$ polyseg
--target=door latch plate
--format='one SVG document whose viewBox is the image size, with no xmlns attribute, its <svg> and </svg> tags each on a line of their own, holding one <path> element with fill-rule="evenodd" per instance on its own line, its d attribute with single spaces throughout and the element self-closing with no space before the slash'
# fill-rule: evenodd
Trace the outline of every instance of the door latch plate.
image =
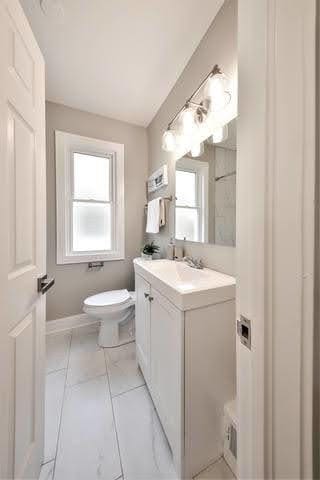
<svg viewBox="0 0 320 480">
<path fill-rule="evenodd" d="M 242 315 L 240 315 L 240 320 L 237 321 L 237 332 L 240 338 L 241 343 L 251 350 L 251 321 Z"/>
</svg>

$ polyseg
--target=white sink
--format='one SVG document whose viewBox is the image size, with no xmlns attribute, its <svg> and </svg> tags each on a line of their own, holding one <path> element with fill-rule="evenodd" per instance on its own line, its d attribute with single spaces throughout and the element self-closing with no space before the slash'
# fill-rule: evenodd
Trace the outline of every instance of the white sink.
<svg viewBox="0 0 320 480">
<path fill-rule="evenodd" d="M 187 310 L 230 300 L 235 298 L 235 278 L 213 270 L 205 268 L 201 270 L 193 268 L 182 262 L 178 262 L 165 259 L 161 260 L 147 261 L 137 257 L 134 261 L 135 271 L 147 280 L 151 281 L 156 288 L 181 310 Z"/>
</svg>

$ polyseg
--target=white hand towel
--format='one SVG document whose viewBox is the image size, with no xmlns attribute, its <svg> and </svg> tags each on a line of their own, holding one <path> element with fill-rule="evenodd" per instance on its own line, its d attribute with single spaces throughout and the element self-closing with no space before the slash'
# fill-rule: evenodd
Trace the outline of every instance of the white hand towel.
<svg viewBox="0 0 320 480">
<path fill-rule="evenodd" d="M 160 220 L 160 207 L 161 197 L 159 197 L 149 202 L 148 201 L 147 215 L 147 219 L 146 232 L 149 233 L 157 233 L 159 232 Z"/>
</svg>

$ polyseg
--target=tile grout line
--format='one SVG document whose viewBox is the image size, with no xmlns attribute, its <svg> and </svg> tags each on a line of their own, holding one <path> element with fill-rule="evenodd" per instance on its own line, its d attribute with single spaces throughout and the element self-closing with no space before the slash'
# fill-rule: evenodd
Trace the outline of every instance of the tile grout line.
<svg viewBox="0 0 320 480">
<path fill-rule="evenodd" d="M 111 404 L 112 413 L 114 426 L 115 430 L 117 446 L 118 450 L 120 465 L 121 471 L 121 475 L 117 478 L 124 478 L 123 464 L 122 461 L 120 446 L 116 421 L 114 411 L 113 398 L 111 394 L 110 380 L 109 375 L 108 367 L 105 354 L 104 349 L 102 348 L 104 360 L 106 368 L 106 376 L 109 393 Z"/>
<path fill-rule="evenodd" d="M 135 387 L 129 388 L 129 389 L 117 394 L 113 395 L 112 394 L 112 398 L 117 398 L 121 396 L 126 394 L 127 393 L 131 392 L 142 387 L 145 387 L 146 385 L 145 381 L 144 383 Z"/>
<path fill-rule="evenodd" d="M 80 381 L 71 385 L 66 384 L 66 389 L 73 389 L 71 388 L 75 387 L 79 385 L 82 385 L 86 383 L 90 382 L 96 379 L 101 377 L 105 377 L 106 375 L 106 373 L 102 374 L 96 375 L 87 379 L 83 380 Z"/>
<path fill-rule="evenodd" d="M 52 371 L 46 372 L 46 376 L 48 375 L 52 375 L 51 374 L 59 372 L 63 370 L 66 370 L 66 367 L 62 368 L 61 368 L 53 370 Z"/>
<path fill-rule="evenodd" d="M 65 378 L 63 395 L 62 404 L 61 408 L 59 425 L 58 432 L 54 461 L 54 465 L 52 475 L 52 480 L 55 478 L 56 464 L 58 449 L 59 444 L 60 436 L 62 421 L 64 407 L 66 394 L 67 385 L 67 378 L 69 366 L 70 358 L 71 345 L 72 341 L 72 337 L 73 335 L 71 330 L 70 335 L 67 363 L 66 372 Z"/>
<path fill-rule="evenodd" d="M 41 464 L 41 467 L 43 467 L 43 466 L 48 464 L 49 463 L 56 461 L 54 460 L 56 459 L 52 458 L 51 459 L 46 461 Z"/>
</svg>

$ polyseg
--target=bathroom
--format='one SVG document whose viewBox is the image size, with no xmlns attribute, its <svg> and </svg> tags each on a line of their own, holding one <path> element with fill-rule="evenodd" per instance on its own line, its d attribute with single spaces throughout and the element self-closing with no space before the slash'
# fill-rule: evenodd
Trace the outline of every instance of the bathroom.
<svg viewBox="0 0 320 480">
<path fill-rule="evenodd" d="M 319 399 L 318 374 L 317 275 L 316 259 L 319 252 L 315 201 L 318 182 L 316 120 L 313 115 L 316 92 L 317 9 L 315 0 L 202 0 L 164 0 L 152 4 L 146 0 L 0 0 L 0 84 L 4 86 L 0 99 L 0 120 L 6 124 L 7 135 L 0 136 L 7 153 L 0 189 L 6 196 L 3 211 L 3 264 L 8 265 L 2 280 L 0 334 L 4 341 L 1 378 L 2 418 L 0 435 L 0 478 L 52 480 L 138 480 L 268 478 L 319 478 L 317 420 Z M 294 73 L 298 68 L 309 71 L 307 80 Z"/>
</svg>

